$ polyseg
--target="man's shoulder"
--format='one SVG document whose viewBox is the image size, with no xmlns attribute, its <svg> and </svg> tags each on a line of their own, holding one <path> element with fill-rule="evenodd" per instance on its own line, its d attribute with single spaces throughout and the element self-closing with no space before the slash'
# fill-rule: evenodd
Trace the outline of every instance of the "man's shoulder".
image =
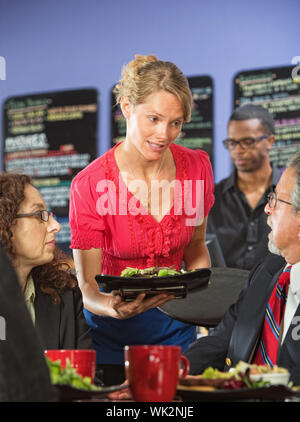
<svg viewBox="0 0 300 422">
<path fill-rule="evenodd" d="M 268 266 L 273 266 L 279 267 L 285 265 L 286 263 L 285 259 L 280 255 L 278 255 L 270 252 L 266 255 L 265 264 Z"/>
<path fill-rule="evenodd" d="M 274 254 L 270 252 L 266 255 L 266 257 L 263 263 L 264 263 L 265 268 L 267 268 L 275 274 L 278 271 L 285 265 L 286 265 L 286 261 L 285 260 L 282 256 Z"/>
<path fill-rule="evenodd" d="M 266 272 L 273 276 L 279 271 L 285 267 L 286 263 L 286 262 L 282 256 L 274 254 L 270 252 L 268 252 L 263 261 L 259 264 L 251 271 L 249 279 L 250 278 L 255 274 L 257 277 L 257 274 L 266 273 Z"/>
</svg>

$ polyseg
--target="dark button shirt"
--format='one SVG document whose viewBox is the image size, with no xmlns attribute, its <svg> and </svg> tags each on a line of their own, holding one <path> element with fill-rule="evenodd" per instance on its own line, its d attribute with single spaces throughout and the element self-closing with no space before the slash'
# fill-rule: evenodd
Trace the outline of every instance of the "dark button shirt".
<svg viewBox="0 0 300 422">
<path fill-rule="evenodd" d="M 268 251 L 268 234 L 270 230 L 267 224 L 267 216 L 264 212 L 268 193 L 274 190 L 279 180 L 281 174 L 279 168 L 273 168 L 272 179 L 271 185 L 263 195 L 254 209 L 250 207 L 244 194 L 237 188 L 237 176 L 235 171 L 227 178 L 220 181 L 215 187 L 215 202 L 209 214 L 208 218 L 207 233 L 214 233 L 217 237 L 224 255 L 225 260 L 227 267 L 250 270 L 254 265 L 263 260 Z"/>
</svg>

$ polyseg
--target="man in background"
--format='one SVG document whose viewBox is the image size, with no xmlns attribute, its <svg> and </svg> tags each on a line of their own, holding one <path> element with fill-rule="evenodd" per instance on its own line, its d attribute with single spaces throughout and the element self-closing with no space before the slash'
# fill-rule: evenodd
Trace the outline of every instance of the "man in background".
<svg viewBox="0 0 300 422">
<path fill-rule="evenodd" d="M 276 168 L 272 168 L 269 158 L 270 150 L 275 140 L 275 128 L 274 121 L 270 113 L 264 107 L 247 104 L 235 110 L 230 117 L 227 129 L 229 137 L 223 142 L 225 147 L 229 150 L 235 169 L 229 177 L 222 180 L 215 186 L 215 202 L 208 218 L 207 232 L 216 235 L 222 250 L 227 267 L 249 270 L 258 262 L 263 260 L 268 251 L 268 234 L 270 230 L 266 223 L 267 217 L 264 211 L 268 193 L 273 191 L 280 177 L 280 171 Z"/>
</svg>

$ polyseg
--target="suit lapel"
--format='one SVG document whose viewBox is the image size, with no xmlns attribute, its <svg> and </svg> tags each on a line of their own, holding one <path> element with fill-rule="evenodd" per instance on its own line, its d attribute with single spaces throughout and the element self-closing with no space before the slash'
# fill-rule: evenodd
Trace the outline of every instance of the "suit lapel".
<svg viewBox="0 0 300 422">
<path fill-rule="evenodd" d="M 60 348 L 60 334 L 59 330 L 61 317 L 60 314 L 60 306 L 54 303 L 51 296 L 42 292 L 35 283 L 36 294 L 35 303 L 36 324 L 35 325 L 38 332 L 40 336 L 44 349 L 56 349 Z"/>
<path fill-rule="evenodd" d="M 238 317 L 233 331 L 229 349 L 229 354 L 234 365 L 241 360 L 248 361 L 252 351 L 260 334 L 262 325 L 264 320 L 265 311 L 267 303 L 279 275 L 282 270 L 278 271 L 275 275 L 265 268 L 255 275 L 255 280 L 250 286 L 239 311 Z"/>
</svg>

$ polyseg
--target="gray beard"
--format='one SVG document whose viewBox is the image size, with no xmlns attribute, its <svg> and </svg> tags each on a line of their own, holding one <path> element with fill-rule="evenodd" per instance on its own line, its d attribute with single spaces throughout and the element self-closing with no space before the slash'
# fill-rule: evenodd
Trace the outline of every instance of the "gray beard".
<svg viewBox="0 0 300 422">
<path fill-rule="evenodd" d="M 274 245 L 273 239 L 269 239 L 268 246 L 269 251 L 272 253 L 277 255 L 281 255 L 280 251 L 279 250 L 275 244 Z"/>
</svg>

